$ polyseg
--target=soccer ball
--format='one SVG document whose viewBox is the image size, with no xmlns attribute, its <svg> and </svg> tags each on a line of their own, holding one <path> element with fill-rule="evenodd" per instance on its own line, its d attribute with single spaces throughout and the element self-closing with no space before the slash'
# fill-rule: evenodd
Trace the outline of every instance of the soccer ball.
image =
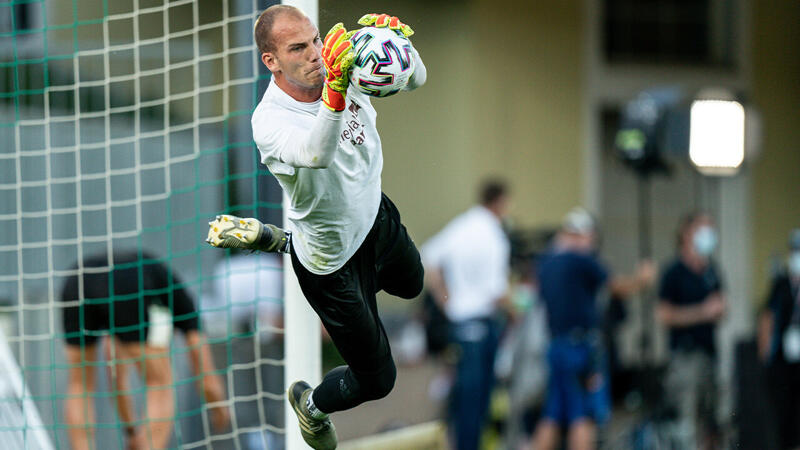
<svg viewBox="0 0 800 450">
<path fill-rule="evenodd" d="M 407 38 L 400 32 L 384 27 L 365 27 L 358 31 L 351 39 L 355 55 L 355 59 L 351 68 L 350 79 L 354 86 L 362 92 L 368 95 L 378 97 L 384 97 L 392 95 L 405 87 L 415 68 L 411 45 Z"/>
</svg>

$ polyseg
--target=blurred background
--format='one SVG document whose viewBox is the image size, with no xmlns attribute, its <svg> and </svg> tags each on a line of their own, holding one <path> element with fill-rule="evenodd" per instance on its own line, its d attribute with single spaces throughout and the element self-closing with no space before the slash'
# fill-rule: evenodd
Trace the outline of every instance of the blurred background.
<svg viewBox="0 0 800 450">
<path fill-rule="evenodd" d="M 776 424 L 782 420 L 767 392 L 767 364 L 757 356 L 756 338 L 774 278 L 784 273 L 790 232 L 800 225 L 800 148 L 800 30 L 800 4 L 796 1 L 714 0 L 390 1 L 318 1 L 320 32 L 341 21 L 351 28 L 365 12 L 388 12 L 414 27 L 413 41 L 428 69 L 428 84 L 416 91 L 374 101 L 384 153 L 383 190 L 394 200 L 413 239 L 421 245 L 475 202 L 480 182 L 490 176 L 504 178 L 512 190 L 507 229 L 512 246 L 511 292 L 517 306 L 504 316 L 504 331 L 494 371 L 497 377 L 481 448 L 525 448 L 536 427 L 546 383 L 532 380 L 522 406 L 513 388 L 520 379 L 540 380 L 515 364 L 515 348 L 534 341 L 529 368 L 545 367 L 542 312 L 536 301 L 535 264 L 567 212 L 579 205 L 593 213 L 600 227 L 599 257 L 612 272 L 629 273 L 646 257 L 662 269 L 677 255 L 675 241 L 681 216 L 702 209 L 713 218 L 720 242 L 714 257 L 724 283 L 728 311 L 716 326 L 717 366 L 721 436 L 714 448 L 781 448 Z M 182 341 L 172 343 L 178 418 L 172 445 L 184 448 L 283 448 L 281 288 L 277 277 L 258 275 L 283 271 L 279 262 L 248 262 L 252 280 L 232 280 L 234 255 L 205 245 L 207 221 L 222 212 L 281 223 L 281 189 L 257 158 L 249 118 L 270 80 L 252 42 L 253 21 L 272 1 L 13 0 L 0 3 L 0 315 L 8 347 L 4 360 L 3 405 L 0 434 L 47 448 L 69 448 L 63 417 L 65 363 L 59 297 L 65 278 L 76 273 L 75 262 L 91 254 L 125 248 L 148 250 L 170 265 L 196 301 L 235 417 L 226 432 L 212 433 L 192 384 Z M 397 385 L 388 398 L 334 416 L 340 439 L 353 448 L 379 448 L 363 439 L 391 430 L 410 429 L 411 441 L 396 440 L 394 448 L 441 448 L 446 440 L 447 399 L 455 356 L 435 333 L 446 326 L 429 300 L 401 301 L 386 295 L 380 305 L 399 368 Z M 656 318 L 657 288 L 651 286 L 612 314 L 602 293 L 598 300 L 618 359 L 612 378 L 613 417 L 597 434 L 602 448 L 667 448 L 669 419 L 660 417 L 659 403 L 670 396 L 659 383 L 670 360 L 666 331 Z M 122 427 L 99 377 L 97 448 L 122 446 Z M 691 107 L 695 100 L 735 101 L 743 108 L 743 125 L 695 121 Z M 739 144 L 695 149 L 712 159 L 690 157 L 690 135 L 720 128 L 711 143 L 737 133 Z M 338 365 L 336 350 L 323 342 L 323 368 Z M 256 287 L 248 296 L 231 292 L 230 286 L 246 282 Z M 721 168 L 730 149 L 734 163 Z"/>
</svg>

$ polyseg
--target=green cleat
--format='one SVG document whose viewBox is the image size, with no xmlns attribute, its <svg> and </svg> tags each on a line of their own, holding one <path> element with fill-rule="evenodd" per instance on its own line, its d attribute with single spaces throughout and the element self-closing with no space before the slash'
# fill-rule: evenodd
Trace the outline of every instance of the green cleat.
<svg viewBox="0 0 800 450">
<path fill-rule="evenodd" d="M 253 218 L 241 218 L 230 215 L 217 215 L 214 221 L 209 222 L 209 229 L 206 242 L 215 247 L 222 248 L 231 248 L 255 250 L 266 252 L 279 252 L 288 253 L 289 249 L 290 233 L 271 224 L 264 224 Z"/>
<path fill-rule="evenodd" d="M 337 446 L 337 439 L 334 425 L 329 418 L 319 419 L 312 417 L 307 408 L 307 401 L 308 397 L 313 391 L 309 384 L 304 381 L 297 381 L 292 384 L 287 392 L 289 402 L 297 416 L 302 437 L 309 446 L 316 450 L 334 450 Z"/>
</svg>

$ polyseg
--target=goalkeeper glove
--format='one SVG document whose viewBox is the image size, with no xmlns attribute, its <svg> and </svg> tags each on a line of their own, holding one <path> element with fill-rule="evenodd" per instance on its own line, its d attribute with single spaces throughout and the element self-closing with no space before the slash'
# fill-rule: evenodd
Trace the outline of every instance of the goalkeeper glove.
<svg viewBox="0 0 800 450">
<path fill-rule="evenodd" d="M 410 26 L 403 23 L 395 16 L 390 16 L 387 14 L 377 14 L 373 13 L 371 14 L 366 14 L 359 19 L 357 23 L 364 26 L 384 27 L 401 32 L 405 37 L 409 37 L 415 33 Z"/>
<path fill-rule="evenodd" d="M 355 57 L 350 39 L 355 32 L 347 32 L 342 23 L 338 23 L 332 27 L 325 37 L 321 54 L 326 71 L 326 77 L 322 94 L 322 100 L 326 107 L 335 112 L 343 111 L 345 107 L 345 97 L 349 81 L 349 72 Z"/>
</svg>

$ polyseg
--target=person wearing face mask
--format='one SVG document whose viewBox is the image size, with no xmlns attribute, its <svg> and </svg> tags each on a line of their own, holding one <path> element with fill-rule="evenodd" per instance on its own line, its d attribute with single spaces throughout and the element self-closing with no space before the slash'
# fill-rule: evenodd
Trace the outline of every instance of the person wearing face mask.
<svg viewBox="0 0 800 450">
<path fill-rule="evenodd" d="M 542 450 L 557 448 L 562 429 L 567 431 L 567 449 L 591 449 L 596 447 L 596 426 L 605 422 L 610 414 L 610 402 L 604 354 L 601 343 L 601 318 L 597 306 L 598 296 L 606 285 L 612 295 L 625 299 L 653 283 L 656 270 L 650 261 L 642 261 L 634 275 L 609 277 L 609 271 L 597 256 L 598 228 L 593 216 L 584 209 L 577 207 L 567 214 L 551 248 L 543 255 L 539 264 L 538 275 L 540 294 L 546 305 L 550 341 L 547 356 L 549 376 L 544 412 L 535 432 L 533 449 Z"/>
<path fill-rule="evenodd" d="M 674 403 L 685 448 L 705 448 L 713 444 L 717 431 L 716 415 L 717 403 L 715 327 L 724 315 L 726 308 L 723 286 L 718 270 L 711 258 L 718 244 L 718 237 L 711 218 L 707 213 L 691 213 L 681 220 L 678 231 L 678 257 L 667 266 L 661 278 L 659 289 L 659 300 L 656 310 L 657 320 L 668 329 L 671 356 L 665 383 L 666 393 Z"/>
<path fill-rule="evenodd" d="M 776 418 L 777 430 L 781 449 L 791 449 L 800 447 L 800 228 L 795 228 L 790 235 L 790 251 L 787 261 L 786 269 L 773 278 L 765 308 L 760 317 L 758 339 L 759 355 L 766 365 L 766 373 L 769 391 Z"/>
</svg>

